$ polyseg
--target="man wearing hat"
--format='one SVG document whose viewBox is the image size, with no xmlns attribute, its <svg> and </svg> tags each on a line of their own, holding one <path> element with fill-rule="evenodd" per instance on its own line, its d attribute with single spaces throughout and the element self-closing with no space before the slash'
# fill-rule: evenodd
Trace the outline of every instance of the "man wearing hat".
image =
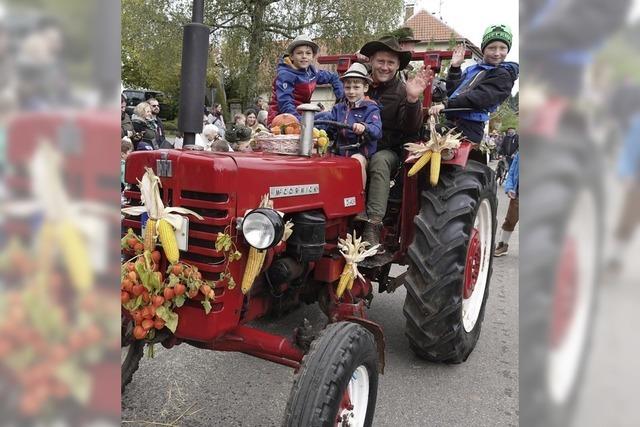
<svg viewBox="0 0 640 427">
<path fill-rule="evenodd" d="M 280 59 L 273 84 L 271 100 L 269 104 L 268 120 L 269 124 L 276 115 L 286 113 L 292 114 L 300 120 L 300 115 L 296 109 L 298 105 L 310 102 L 312 94 L 317 84 L 331 84 L 337 100 L 341 100 L 344 95 L 343 89 L 338 74 L 323 70 L 316 70 L 315 66 L 312 64 L 318 52 L 318 45 L 305 35 L 300 35 L 288 45 L 286 54 Z"/>
<path fill-rule="evenodd" d="M 363 233 L 363 239 L 374 245 L 379 243 L 382 220 L 386 211 L 391 179 L 400 165 L 403 144 L 417 136 L 422 125 L 423 119 L 420 97 L 433 77 L 431 70 L 423 68 L 417 72 L 415 77 L 404 82 L 399 78 L 398 73 L 409 65 L 411 58 L 411 52 L 403 50 L 394 37 L 384 37 L 378 40 L 366 43 L 360 50 L 360 54 L 368 57 L 371 68 L 372 83 L 369 88 L 368 96 L 377 102 L 380 107 L 383 133 L 382 137 L 378 142 L 377 152 L 371 158 L 368 169 L 369 181 L 366 215 L 359 215 L 358 219 L 367 220 Z M 383 248 L 378 252 L 384 252 Z"/>
<path fill-rule="evenodd" d="M 447 77 L 448 100 L 446 104 L 446 108 L 471 108 L 471 111 L 447 112 L 448 125 L 456 127 L 466 137 L 473 142 L 478 144 L 483 140 L 485 123 L 489 120 L 490 113 L 495 112 L 501 103 L 509 97 L 515 81 L 518 77 L 519 67 L 516 62 L 504 62 L 513 42 L 510 28 L 505 25 L 491 25 L 485 31 L 481 46 L 484 61 L 466 68 L 463 73 L 460 67 L 464 61 L 464 45 L 458 45 L 454 51 Z M 445 103 L 432 106 L 429 114 L 439 114 L 445 107 Z"/>
</svg>

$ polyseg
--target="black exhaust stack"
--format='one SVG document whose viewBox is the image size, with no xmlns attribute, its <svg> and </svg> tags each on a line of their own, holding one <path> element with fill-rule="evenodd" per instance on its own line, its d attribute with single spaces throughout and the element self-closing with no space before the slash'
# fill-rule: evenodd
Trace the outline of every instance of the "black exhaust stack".
<svg viewBox="0 0 640 427">
<path fill-rule="evenodd" d="M 203 24 L 204 16 L 204 0 L 193 0 L 192 22 L 184 25 L 184 30 L 182 54 L 181 82 L 180 93 L 180 107 L 178 123 L 178 128 L 184 135 L 183 146 L 195 144 L 195 134 L 203 132 L 203 111 L 205 100 L 206 72 L 209 44 L 209 27 Z"/>
</svg>

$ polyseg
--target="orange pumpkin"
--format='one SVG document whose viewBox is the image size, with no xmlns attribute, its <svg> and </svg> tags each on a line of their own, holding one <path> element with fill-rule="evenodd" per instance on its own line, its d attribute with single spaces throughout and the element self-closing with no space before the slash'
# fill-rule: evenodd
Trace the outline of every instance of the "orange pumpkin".
<svg viewBox="0 0 640 427">
<path fill-rule="evenodd" d="M 279 135 L 281 134 L 281 130 L 280 126 L 275 126 L 271 128 L 271 133 L 276 134 L 274 135 Z"/>
<path fill-rule="evenodd" d="M 299 121 L 294 115 L 286 113 L 285 113 L 275 116 L 271 123 L 272 128 L 273 127 L 282 126 L 288 126 L 294 124 L 298 126 L 299 128 Z"/>
</svg>

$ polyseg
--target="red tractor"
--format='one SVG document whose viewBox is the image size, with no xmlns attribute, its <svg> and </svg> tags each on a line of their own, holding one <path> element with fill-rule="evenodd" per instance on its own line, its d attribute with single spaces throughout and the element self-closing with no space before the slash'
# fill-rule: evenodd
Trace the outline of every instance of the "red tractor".
<svg viewBox="0 0 640 427">
<path fill-rule="evenodd" d="M 241 352 L 293 368 L 296 374 L 285 416 L 285 425 L 372 425 L 379 375 L 384 369 L 384 335 L 381 326 L 366 319 L 366 309 L 373 301 L 375 281 L 379 292 L 390 292 L 404 284 L 407 292 L 404 308 L 409 345 L 417 355 L 432 362 L 457 363 L 465 361 L 478 341 L 491 277 L 497 201 L 495 175 L 489 167 L 473 158 L 476 153 L 467 141 L 444 157 L 438 184 L 431 187 L 424 172 L 408 178 L 409 162 L 404 162 L 394 180 L 381 239 L 388 255 L 385 260 L 359 267 L 364 280 L 357 278 L 351 288 L 338 297 L 335 290 L 346 262 L 338 248 L 338 240 L 359 227 L 353 218 L 366 207 L 358 161 L 334 155 L 310 155 L 310 142 L 303 137 L 300 155 L 285 155 L 262 152 L 206 152 L 187 149 L 135 152 L 127 159 L 125 180 L 133 187 L 124 194 L 131 206 L 140 205 L 140 192 L 135 185 L 149 167 L 162 181 L 161 197 L 165 206 L 183 207 L 199 214 L 202 219 L 188 214 L 189 226 L 179 259 L 198 268 L 204 278 L 215 282 L 212 310 L 206 315 L 199 300 L 189 300 L 175 311 L 180 317 L 174 334 L 163 329 L 154 339 L 137 340 L 132 336 L 133 319 L 123 311 L 122 384 L 130 382 L 142 356 L 145 342 L 160 342 L 167 348 L 183 343 L 206 349 Z M 328 326 L 317 336 L 312 336 L 306 327 L 297 328 L 289 339 L 250 327 L 245 324 L 281 307 L 294 306 L 301 302 L 318 302 L 328 319 Z M 219 277 L 230 273 L 236 282 L 241 282 L 251 247 L 267 251 L 263 265 L 249 292 L 244 295 L 239 286 L 232 289 Z M 215 246 L 218 233 L 229 233 L 243 257 L 229 265 Z M 441 59 L 451 57 L 451 52 L 421 52 L 412 55 L 438 71 Z M 321 63 L 335 62 L 343 73 L 354 59 L 352 55 L 319 58 Z M 129 228 L 141 235 L 141 219 L 125 215 L 122 224 L 123 235 Z M 286 242 L 281 242 L 282 230 L 286 221 L 293 222 L 293 233 Z M 390 271 L 393 264 L 409 267 L 405 273 L 391 278 Z M 269 194 L 274 208 L 257 208 L 264 194 Z M 425 107 L 431 103 L 431 87 L 425 91 Z M 162 266 L 169 266 L 163 255 Z"/>
</svg>

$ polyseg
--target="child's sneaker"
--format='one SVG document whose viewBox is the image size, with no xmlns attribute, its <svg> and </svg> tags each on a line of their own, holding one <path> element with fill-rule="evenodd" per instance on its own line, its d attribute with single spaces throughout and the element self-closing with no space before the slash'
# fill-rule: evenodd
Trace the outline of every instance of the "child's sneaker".
<svg viewBox="0 0 640 427">
<path fill-rule="evenodd" d="M 508 254 L 508 244 L 502 243 L 504 242 L 499 242 L 495 250 L 494 255 L 496 257 L 500 257 Z"/>
</svg>

